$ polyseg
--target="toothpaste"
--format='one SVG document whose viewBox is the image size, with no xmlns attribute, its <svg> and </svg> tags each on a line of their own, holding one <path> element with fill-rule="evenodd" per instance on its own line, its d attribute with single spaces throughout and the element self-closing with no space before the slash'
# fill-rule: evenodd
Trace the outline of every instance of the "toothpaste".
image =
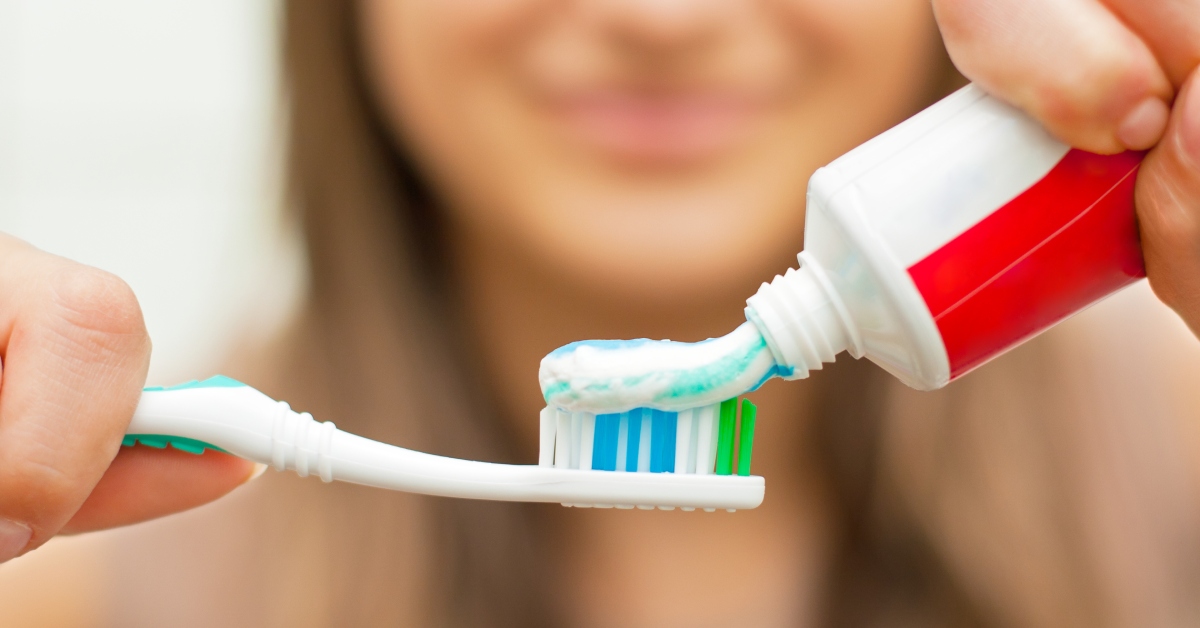
<svg viewBox="0 0 1200 628">
<path fill-rule="evenodd" d="M 572 411 L 614 413 L 644 407 L 668 411 L 677 411 L 720 402 L 756 389 L 773 376 L 791 374 L 777 366 L 765 340 L 754 324 L 746 322 L 726 336 L 693 343 L 646 339 L 626 340 L 598 340 L 573 342 L 550 353 L 541 362 L 539 378 L 544 397 L 549 405 Z"/>
</svg>

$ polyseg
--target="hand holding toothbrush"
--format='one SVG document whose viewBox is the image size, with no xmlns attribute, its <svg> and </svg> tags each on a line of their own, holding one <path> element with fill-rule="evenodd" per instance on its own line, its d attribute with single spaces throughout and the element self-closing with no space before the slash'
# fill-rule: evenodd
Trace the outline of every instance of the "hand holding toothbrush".
<svg viewBox="0 0 1200 628">
<path fill-rule="evenodd" d="M 1200 56 L 1200 1 L 1154 2 L 1140 0 L 934 0 L 934 9 L 952 60 L 965 75 L 991 93 L 1020 107 L 1062 140 L 1087 151 L 1102 153 L 1151 149 L 1140 170 L 1136 195 L 1143 250 L 1150 283 L 1157 296 L 1174 309 L 1200 336 L 1200 82 L 1196 77 Z"/>
<path fill-rule="evenodd" d="M 134 523 L 201 505 L 226 493 L 246 481 L 254 471 L 253 463 L 215 451 L 198 457 L 174 449 L 120 448 L 123 435 L 138 403 L 147 371 L 151 346 L 137 300 L 127 285 L 115 276 L 35 249 L 14 238 L 0 234 L 0 527 L 0 563 L 35 548 L 58 533 L 74 533 Z"/>
</svg>

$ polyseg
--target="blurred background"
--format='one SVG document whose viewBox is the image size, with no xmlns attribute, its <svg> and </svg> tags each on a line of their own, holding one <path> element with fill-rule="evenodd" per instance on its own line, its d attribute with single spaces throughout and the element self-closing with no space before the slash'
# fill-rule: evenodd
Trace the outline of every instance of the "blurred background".
<svg viewBox="0 0 1200 628">
<path fill-rule="evenodd" d="M 148 383 L 163 384 L 204 377 L 218 371 L 238 342 L 267 337 L 285 321 L 304 291 L 304 268 L 298 238 L 288 223 L 281 192 L 285 124 L 278 63 L 278 0 L 105 0 L 0 0 L 0 230 L 25 239 L 39 248 L 111 271 L 125 279 L 138 294 L 155 347 Z M 0 626 L 90 626 L 85 609 L 104 607 L 105 558 L 115 549 L 116 532 L 56 539 L 29 556 L 0 566 Z M 1157 302 L 1144 283 L 1102 303 L 1066 325 L 1088 339 L 1092 357 L 1122 356 L 1121 382 L 1144 378 L 1147 389 L 1169 379 L 1187 389 L 1200 362 L 1200 347 L 1177 317 Z M 14 616 L 17 607 L 37 610 L 37 616 Z M 1200 425 L 1184 415 L 1179 421 Z"/>
<path fill-rule="evenodd" d="M 150 379 L 157 383 L 198 376 L 219 363 L 234 325 L 245 325 L 248 314 L 265 321 L 278 313 L 276 294 L 288 288 L 280 281 L 278 175 L 279 137 L 275 32 L 277 7 L 272 0 L 226 0 L 164 3 L 147 0 L 115 0 L 99 3 L 70 0 L 0 0 L 0 228 L 45 250 L 114 272 L 130 283 L 140 297 L 155 347 Z"/>
<path fill-rule="evenodd" d="M 274 0 L 217 0 L 162 2 L 154 0 L 0 0 L 0 230 L 27 240 L 39 248 L 111 271 L 125 279 L 139 295 L 154 347 L 149 383 L 162 384 L 204 377 L 218 370 L 233 341 L 268 335 L 293 305 L 301 277 L 295 245 L 282 221 L 279 187 L 281 144 L 276 36 L 278 5 Z M 100 591 L 88 591 L 89 570 L 103 557 L 105 535 L 56 540 L 35 556 L 0 567 L 0 626 L 86 625 L 74 610 Z M 34 618 L 5 616 L 6 601 L 56 593 L 63 599 L 36 605 L 45 612 Z"/>
</svg>

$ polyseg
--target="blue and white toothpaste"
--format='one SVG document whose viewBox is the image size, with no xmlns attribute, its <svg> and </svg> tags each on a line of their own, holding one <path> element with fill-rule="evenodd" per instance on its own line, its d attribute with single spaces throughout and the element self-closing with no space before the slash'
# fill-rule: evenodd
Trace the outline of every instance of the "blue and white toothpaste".
<svg viewBox="0 0 1200 628">
<path fill-rule="evenodd" d="M 547 404 L 566 410 L 616 413 L 638 408 L 677 411 L 717 403 L 756 389 L 773 376 L 787 374 L 776 363 L 762 335 L 754 324 L 747 321 L 728 335 L 694 343 L 650 339 L 582 341 L 570 343 L 548 354 L 541 362 L 538 378 Z"/>
</svg>

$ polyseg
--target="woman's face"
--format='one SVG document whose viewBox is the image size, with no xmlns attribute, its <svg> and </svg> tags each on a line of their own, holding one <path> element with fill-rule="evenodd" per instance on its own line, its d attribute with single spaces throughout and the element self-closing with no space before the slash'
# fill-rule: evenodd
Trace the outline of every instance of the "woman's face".
<svg viewBox="0 0 1200 628">
<path fill-rule="evenodd" d="M 936 41 L 928 0 L 364 0 L 361 15 L 365 53 L 376 94 L 391 125 L 445 202 L 454 227 L 570 284 L 625 297 L 674 299 L 753 286 L 785 268 L 802 245 L 806 181 L 813 170 L 909 114 L 928 95 Z"/>
</svg>

